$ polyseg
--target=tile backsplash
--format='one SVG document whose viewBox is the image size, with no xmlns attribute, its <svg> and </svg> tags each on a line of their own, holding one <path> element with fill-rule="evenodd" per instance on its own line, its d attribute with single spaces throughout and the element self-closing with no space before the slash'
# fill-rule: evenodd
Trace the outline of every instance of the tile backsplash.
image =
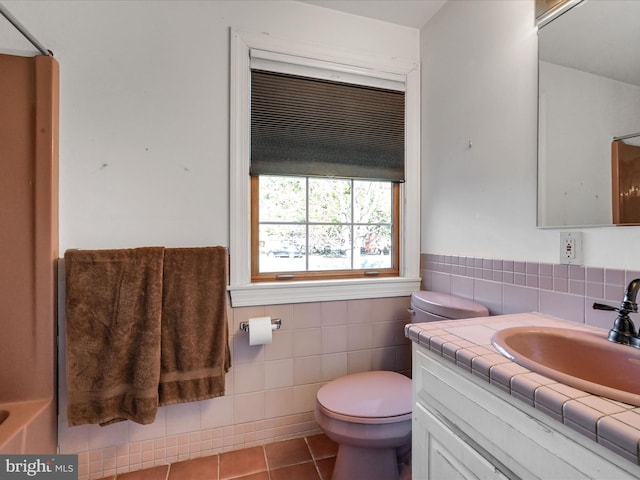
<svg viewBox="0 0 640 480">
<path fill-rule="evenodd" d="M 421 254 L 421 270 L 423 289 L 449 293 L 472 299 L 486 306 L 492 315 L 537 311 L 571 321 L 609 329 L 614 324 L 615 312 L 595 310 L 591 306 L 596 302 L 618 306 L 623 298 L 626 287 L 631 280 L 640 277 L 640 271 L 612 269 L 604 267 L 593 267 L 485 258 L 431 254 Z"/>
</svg>

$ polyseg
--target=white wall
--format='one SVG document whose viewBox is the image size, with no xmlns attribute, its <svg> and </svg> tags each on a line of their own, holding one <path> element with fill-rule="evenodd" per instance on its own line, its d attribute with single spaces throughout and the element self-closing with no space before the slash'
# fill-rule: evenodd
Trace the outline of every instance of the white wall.
<svg viewBox="0 0 640 480">
<path fill-rule="evenodd" d="M 427 253 L 537 261 L 558 263 L 559 229 L 543 230 L 536 228 L 537 89 L 537 38 L 534 26 L 534 1 L 473 0 L 449 1 L 421 31 L 420 51 L 423 80 L 423 168 L 422 225 L 421 252 Z M 640 252 L 636 247 L 640 240 L 640 229 L 636 227 L 583 229 L 585 265 L 640 270 Z"/>
<path fill-rule="evenodd" d="M 357 53 L 401 57 L 416 61 L 419 57 L 419 31 L 290 1 L 2 1 L 12 14 L 54 53 L 61 66 L 60 211 L 60 252 L 70 248 L 117 248 L 150 245 L 228 245 L 229 79 L 229 27 L 233 26 Z M 0 32 L 0 51 L 33 50 L 8 24 Z"/>
</svg>

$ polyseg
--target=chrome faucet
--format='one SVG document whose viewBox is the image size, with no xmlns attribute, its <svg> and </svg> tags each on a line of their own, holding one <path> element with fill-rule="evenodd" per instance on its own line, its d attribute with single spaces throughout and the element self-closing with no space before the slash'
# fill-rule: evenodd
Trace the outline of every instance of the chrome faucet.
<svg viewBox="0 0 640 480">
<path fill-rule="evenodd" d="M 635 300 L 640 289 L 640 279 L 634 279 L 629 283 L 625 292 L 624 297 L 619 307 L 614 307 L 607 305 L 596 303 L 592 304 L 594 309 L 613 311 L 617 311 L 618 315 L 614 322 L 613 328 L 609 331 L 608 338 L 609 341 L 627 345 L 631 345 L 640 349 L 640 339 L 633 323 L 629 316 L 629 313 L 638 313 L 638 306 Z"/>
</svg>

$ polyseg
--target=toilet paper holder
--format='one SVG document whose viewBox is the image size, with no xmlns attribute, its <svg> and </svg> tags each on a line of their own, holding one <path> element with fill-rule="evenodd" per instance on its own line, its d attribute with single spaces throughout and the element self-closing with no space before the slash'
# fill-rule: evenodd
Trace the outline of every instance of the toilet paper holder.
<svg viewBox="0 0 640 480">
<path fill-rule="evenodd" d="M 281 328 L 282 320 L 279 318 L 275 319 L 271 319 L 272 329 L 275 324 L 275 330 L 279 330 Z M 239 326 L 241 331 L 249 332 L 249 322 L 247 321 L 242 321 L 244 322 L 240 322 Z"/>
</svg>

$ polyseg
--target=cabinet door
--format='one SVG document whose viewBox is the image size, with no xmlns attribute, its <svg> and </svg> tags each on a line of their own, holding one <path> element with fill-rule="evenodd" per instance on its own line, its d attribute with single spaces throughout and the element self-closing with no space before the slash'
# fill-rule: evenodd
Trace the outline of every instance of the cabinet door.
<svg viewBox="0 0 640 480">
<path fill-rule="evenodd" d="M 445 424 L 417 402 L 414 407 L 412 470 L 414 480 L 507 480 L 507 477 Z"/>
</svg>

